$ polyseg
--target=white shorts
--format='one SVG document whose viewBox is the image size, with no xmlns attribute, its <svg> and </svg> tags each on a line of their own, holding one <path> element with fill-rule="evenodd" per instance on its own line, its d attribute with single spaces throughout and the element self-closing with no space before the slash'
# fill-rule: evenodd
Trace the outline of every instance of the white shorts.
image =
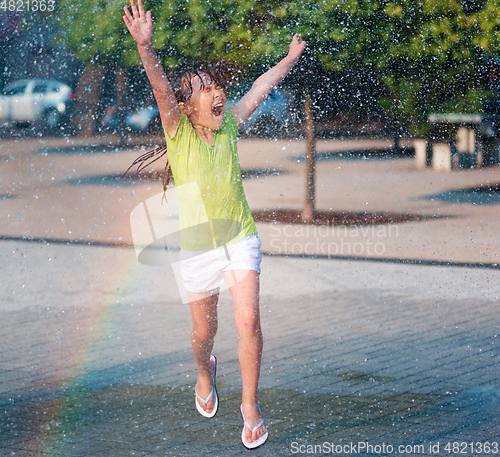
<svg viewBox="0 0 500 457">
<path fill-rule="evenodd" d="M 253 233 L 237 243 L 227 246 L 209 250 L 203 250 L 189 251 L 181 249 L 179 254 L 181 274 L 185 289 L 190 292 L 197 293 L 204 293 L 220 287 L 224 281 L 224 272 L 234 270 L 253 270 L 260 274 L 261 255 L 260 251 L 261 243 L 259 236 Z"/>
</svg>

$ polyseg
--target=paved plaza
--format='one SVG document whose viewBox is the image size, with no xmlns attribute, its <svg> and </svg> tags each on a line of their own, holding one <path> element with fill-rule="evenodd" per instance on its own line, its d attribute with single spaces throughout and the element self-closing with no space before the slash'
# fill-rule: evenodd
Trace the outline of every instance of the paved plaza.
<svg viewBox="0 0 500 457">
<path fill-rule="evenodd" d="M 500 283 L 498 230 L 500 195 L 493 185 L 500 183 L 500 167 L 439 173 L 416 169 L 412 157 L 381 155 L 391 145 L 389 140 L 322 140 L 318 142 L 317 209 L 358 213 L 369 211 L 423 216 L 417 221 L 354 228 L 258 223 L 264 253 L 261 280 L 261 312 L 265 342 L 260 387 L 260 402 L 271 434 L 266 446 L 250 452 L 241 445 L 242 420 L 239 414 L 241 387 L 231 298 L 227 290 L 221 293 L 219 312 L 220 323 L 214 351 L 218 359 L 217 382 L 221 408 L 213 420 L 203 419 L 193 406 L 196 369 L 190 346 L 190 316 L 169 265 L 152 267 L 140 263 L 132 245 L 131 212 L 143 202 L 161 193 L 159 182 L 118 178 L 147 144 L 118 144 L 118 138 L 102 137 L 94 140 L 55 138 L 4 140 L 0 143 L 0 260 L 0 324 L 3 336 L 0 363 L 0 455 L 27 456 L 196 456 L 385 455 L 500 455 L 500 344 L 499 311 Z M 302 141 L 240 140 L 240 153 L 248 200 L 252 210 L 297 209 L 304 207 L 304 145 Z M 371 153 L 345 154 L 357 150 Z"/>
</svg>

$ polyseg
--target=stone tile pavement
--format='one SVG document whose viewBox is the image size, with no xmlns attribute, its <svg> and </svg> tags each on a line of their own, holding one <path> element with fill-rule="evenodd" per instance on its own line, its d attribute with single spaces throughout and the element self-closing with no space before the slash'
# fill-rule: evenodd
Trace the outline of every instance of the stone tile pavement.
<svg viewBox="0 0 500 457">
<path fill-rule="evenodd" d="M 246 451 L 240 441 L 242 423 L 238 410 L 241 390 L 231 300 L 227 291 L 222 293 L 219 308 L 220 326 L 214 351 L 218 357 L 218 387 L 222 408 L 212 421 L 195 413 L 193 388 L 197 377 L 189 342 L 190 318 L 188 308 L 182 303 L 170 268 L 141 266 L 129 244 L 130 198 L 140 200 L 153 192 L 148 183 L 131 186 L 73 185 L 69 179 L 115 173 L 133 154 L 125 151 L 78 155 L 37 155 L 38 144 L 0 144 L 0 152 L 5 158 L 0 174 L 2 214 L 0 228 L 0 321 L 2 349 L 0 360 L 0 455 L 33 456 L 166 456 L 203 456 L 370 455 L 495 455 L 500 444 L 499 319 L 500 272 L 481 251 L 471 260 L 485 265 L 485 269 L 447 264 L 438 260 L 464 261 L 459 239 L 442 246 L 440 236 L 435 237 L 436 252 L 447 252 L 447 258 L 432 258 L 411 245 L 409 258 L 429 260 L 419 265 L 370 260 L 288 255 L 269 249 L 263 260 L 261 307 L 265 344 L 261 381 L 261 405 L 270 429 L 270 441 L 259 450 Z M 484 216 L 495 222 L 497 204 L 478 209 L 467 204 L 449 206 L 432 202 L 434 210 L 459 213 L 457 231 L 463 231 L 462 221 L 469 213 L 471 228 L 485 225 Z M 270 191 L 284 177 L 279 175 L 245 182 L 254 201 L 275 203 L 279 196 Z M 405 201 L 411 210 L 422 204 L 406 198 L 390 201 L 385 188 L 374 188 L 371 193 L 395 208 Z M 494 250 L 492 227 L 475 232 L 475 242 Z M 449 187 L 457 179 L 482 181 L 484 171 L 471 177 L 443 176 Z M 295 193 L 299 176 L 292 168 L 285 183 Z M 411 176 L 397 168 L 405 159 L 394 159 L 400 183 Z M 264 153 L 244 167 L 260 168 Z M 355 177 L 352 162 L 337 162 L 349 169 L 347 177 Z M 359 208 L 354 200 L 344 203 L 351 211 Z M 421 234 L 431 229 L 414 225 L 413 230 Z"/>
</svg>

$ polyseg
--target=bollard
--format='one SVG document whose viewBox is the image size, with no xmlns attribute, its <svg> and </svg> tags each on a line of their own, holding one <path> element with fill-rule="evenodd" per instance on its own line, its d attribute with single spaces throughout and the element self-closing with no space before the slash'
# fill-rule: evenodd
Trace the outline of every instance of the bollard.
<svg viewBox="0 0 500 457">
<path fill-rule="evenodd" d="M 472 168 L 477 166 L 477 161 L 475 139 L 475 134 L 474 130 L 464 127 L 459 127 L 457 134 L 457 139 L 456 148 L 458 156 L 459 168 Z"/>
<path fill-rule="evenodd" d="M 422 139 L 414 140 L 414 145 L 416 164 L 416 168 L 425 168 L 428 163 L 428 152 L 427 141 Z"/>
<path fill-rule="evenodd" d="M 433 145 L 432 152 L 432 166 L 435 171 L 439 171 L 448 172 L 452 170 L 453 166 L 453 158 L 451 146 L 449 143 L 437 143 Z"/>
<path fill-rule="evenodd" d="M 456 148 L 458 153 L 466 153 L 475 154 L 475 134 L 474 130 L 463 127 L 459 127 L 457 134 L 457 139 Z"/>
</svg>

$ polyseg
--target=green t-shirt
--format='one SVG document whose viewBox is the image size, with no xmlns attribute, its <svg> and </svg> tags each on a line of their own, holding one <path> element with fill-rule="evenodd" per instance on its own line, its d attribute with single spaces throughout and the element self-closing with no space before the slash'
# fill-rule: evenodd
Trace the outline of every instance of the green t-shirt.
<svg viewBox="0 0 500 457">
<path fill-rule="evenodd" d="M 236 243 L 247 236 L 257 232 L 244 192 L 237 149 L 238 126 L 231 112 L 225 111 L 223 127 L 215 132 L 213 145 L 209 145 L 197 135 L 186 115 L 182 113 L 175 133 L 172 139 L 165 130 L 168 158 L 171 166 L 176 187 L 180 218 L 179 224 L 181 248 L 188 250 L 211 249 Z"/>
</svg>

